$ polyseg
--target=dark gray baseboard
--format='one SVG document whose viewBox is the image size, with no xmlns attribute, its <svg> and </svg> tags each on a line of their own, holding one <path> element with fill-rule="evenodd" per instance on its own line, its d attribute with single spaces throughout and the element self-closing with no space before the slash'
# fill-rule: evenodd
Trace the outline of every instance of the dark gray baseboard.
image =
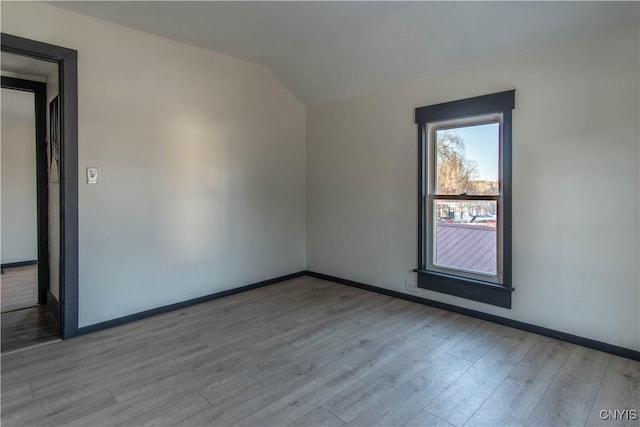
<svg viewBox="0 0 640 427">
<path fill-rule="evenodd" d="M 217 299 L 266 286 L 307 275 L 313 277 L 409 301 L 492 322 L 590 348 L 634 360 L 640 361 L 640 352 L 633 350 L 551 329 L 489 314 L 420 297 L 406 294 L 350 280 L 311 271 L 303 271 L 294 273 L 193 299 L 152 309 L 80 328 L 78 334 L 85 334 L 120 325 Z M 53 313 L 54 308 L 50 305 Z"/>
<path fill-rule="evenodd" d="M 574 344 L 579 345 L 630 359 L 640 361 L 640 352 L 630 349 L 598 341 L 543 327 L 522 322 L 485 313 L 436 301 L 381 288 L 362 283 L 320 273 L 309 271 L 305 271 L 306 275 L 317 278 L 342 284 L 421 304 L 480 319 L 534 333 Z"/>
<path fill-rule="evenodd" d="M 60 324 L 60 309 L 58 300 L 55 297 L 51 292 L 50 288 L 47 292 L 47 306 L 48 306 L 56 321 Z"/>
<path fill-rule="evenodd" d="M 24 261 L 9 263 L 0 264 L 0 267 L 2 270 L 10 268 L 26 266 L 31 265 L 37 265 L 39 261 L 35 260 L 26 260 L 28 261 Z"/>
<path fill-rule="evenodd" d="M 228 290 L 211 294 L 181 302 L 160 307 L 118 318 L 79 328 L 78 333 L 80 335 L 89 333 L 116 326 L 135 321 L 176 310 L 199 304 L 221 298 L 243 292 L 278 283 L 283 281 L 305 276 L 305 271 L 295 273 L 278 277 Z"/>
</svg>

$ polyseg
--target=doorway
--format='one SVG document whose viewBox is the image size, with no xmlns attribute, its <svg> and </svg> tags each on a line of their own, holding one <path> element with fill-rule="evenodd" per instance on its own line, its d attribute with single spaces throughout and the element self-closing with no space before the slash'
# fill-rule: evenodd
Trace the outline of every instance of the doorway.
<svg viewBox="0 0 640 427">
<path fill-rule="evenodd" d="M 51 64 L 2 52 L 2 134 L 0 151 L 2 196 L 1 209 L 1 274 L 0 279 L 2 333 L 1 346 L 2 352 L 10 351 L 59 338 L 59 328 L 56 319 L 58 306 L 50 298 L 49 225 L 49 195 L 47 165 L 46 111 L 47 99 L 47 77 L 57 79 L 57 67 Z M 23 75 L 19 78 L 18 70 L 30 71 L 35 75 Z"/>
<path fill-rule="evenodd" d="M 42 235 L 38 234 L 38 262 L 37 267 L 39 307 L 49 307 L 58 319 L 57 334 L 64 339 L 78 335 L 78 181 L 77 118 L 77 51 L 66 48 L 2 33 L 0 41 L 2 53 L 55 66 L 58 76 L 50 82 L 58 91 L 55 104 L 57 133 L 47 135 L 47 120 L 45 114 L 44 125 L 38 124 L 40 144 L 44 144 L 44 150 L 38 150 L 38 211 L 39 231 L 46 228 L 40 221 L 44 214 L 41 210 L 47 210 L 50 215 L 46 225 L 50 228 Z M 52 97 L 47 94 L 45 86 L 45 96 L 40 102 L 45 112 L 50 111 L 49 118 L 53 115 Z M 40 195 L 49 195 L 49 201 L 42 205 Z M 54 227 L 50 226 L 56 217 L 59 221 Z M 50 255 L 50 259 L 45 264 L 42 259 Z M 3 69 L 3 84 L 12 82 L 5 79 Z M 53 237 L 47 244 L 44 236 Z M 52 182 L 58 191 L 52 191 Z M 53 147 L 51 142 L 57 142 L 57 147 Z M 50 124 L 49 131 L 55 125 Z"/>
</svg>

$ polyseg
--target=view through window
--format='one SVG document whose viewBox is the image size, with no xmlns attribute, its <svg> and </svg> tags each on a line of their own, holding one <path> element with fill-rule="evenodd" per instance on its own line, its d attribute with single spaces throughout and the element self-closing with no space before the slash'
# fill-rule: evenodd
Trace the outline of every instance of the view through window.
<svg viewBox="0 0 640 427">
<path fill-rule="evenodd" d="M 481 124 L 441 129 L 434 127 L 433 134 L 435 141 L 435 163 L 433 217 L 435 221 L 434 266 L 454 269 L 496 276 L 498 272 L 498 239 L 497 226 L 498 220 L 499 172 L 500 122 L 490 122 Z M 478 198 L 474 196 L 492 196 L 496 199 Z M 453 199 L 448 196 L 459 196 L 463 199 Z"/>
</svg>

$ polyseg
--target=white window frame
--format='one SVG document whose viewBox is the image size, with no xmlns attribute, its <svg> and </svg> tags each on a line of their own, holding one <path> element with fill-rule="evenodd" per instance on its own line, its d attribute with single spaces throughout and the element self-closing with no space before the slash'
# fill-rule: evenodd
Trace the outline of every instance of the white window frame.
<svg viewBox="0 0 640 427">
<path fill-rule="evenodd" d="M 426 183 L 427 191 L 425 199 L 426 228 L 426 239 L 425 256 L 426 266 L 428 270 L 494 283 L 502 283 L 503 277 L 503 199 L 502 193 L 503 173 L 503 113 L 494 113 L 439 121 L 426 124 L 427 147 L 427 165 Z M 494 275 L 482 272 L 438 265 L 435 261 L 436 255 L 436 236 L 437 224 L 434 205 L 437 200 L 482 200 L 495 201 L 497 205 L 497 221 L 496 225 L 497 235 L 497 274 Z M 499 146 L 498 155 L 498 194 L 489 196 L 438 194 L 436 190 L 437 160 L 436 131 L 481 125 L 499 123 L 498 142 Z"/>
</svg>

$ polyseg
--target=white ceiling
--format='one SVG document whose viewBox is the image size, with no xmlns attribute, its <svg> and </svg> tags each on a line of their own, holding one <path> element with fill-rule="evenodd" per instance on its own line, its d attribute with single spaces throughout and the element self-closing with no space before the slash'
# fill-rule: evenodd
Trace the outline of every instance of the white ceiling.
<svg viewBox="0 0 640 427">
<path fill-rule="evenodd" d="M 266 65 L 306 105 L 353 96 L 406 81 L 464 66 L 475 61 L 540 47 L 560 41 L 638 22 L 640 14 L 640 2 L 292 2 L 167 2 L 71 1 L 50 4 Z"/>
</svg>

